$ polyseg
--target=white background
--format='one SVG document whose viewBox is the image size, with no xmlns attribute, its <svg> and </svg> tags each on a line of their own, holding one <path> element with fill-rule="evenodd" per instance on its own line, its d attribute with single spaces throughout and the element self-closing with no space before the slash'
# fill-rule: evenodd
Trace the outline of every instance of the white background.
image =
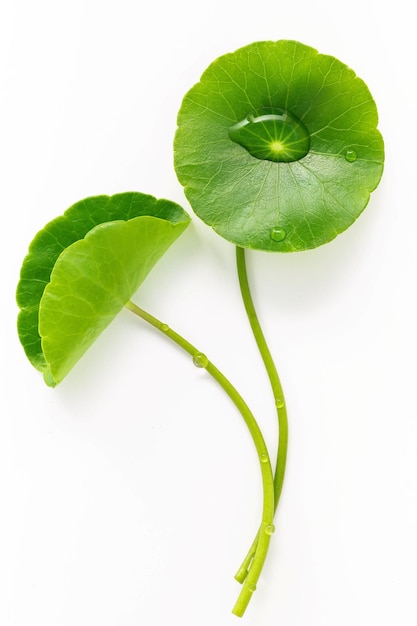
<svg viewBox="0 0 417 626">
<path fill-rule="evenodd" d="M 258 309 L 285 387 L 290 423 L 288 470 L 268 562 L 243 622 L 248 626 L 416 625 L 417 539 L 416 301 L 416 89 L 414 23 L 409 2 L 315 0 L 243 2 L 178 0 L 174 2 L 3 0 L 0 14 L 1 113 L 1 195 L 2 349 L 0 443 L 0 625 L 5 626 L 134 626 L 239 624 L 231 610 L 240 588 L 232 577 L 257 528 L 261 503 L 259 468 L 245 427 L 233 406 L 204 371 L 194 368 L 187 355 L 125 310 L 60 386 L 52 391 L 29 364 L 17 339 L 15 292 L 21 263 L 34 233 L 73 203 L 90 195 L 136 190 L 175 200 L 191 212 L 172 168 L 172 143 L 180 100 L 215 57 L 257 40 L 294 38 L 348 63 L 367 83 L 377 103 L 387 152 L 384 178 L 359 221 L 335 241 L 314 251 L 291 255 L 249 254 L 249 270 Z M 205 351 L 245 395 L 275 451 L 275 418 L 268 385 L 245 318 L 236 281 L 233 247 L 194 217 L 192 225 L 155 268 L 134 299 Z"/>
</svg>

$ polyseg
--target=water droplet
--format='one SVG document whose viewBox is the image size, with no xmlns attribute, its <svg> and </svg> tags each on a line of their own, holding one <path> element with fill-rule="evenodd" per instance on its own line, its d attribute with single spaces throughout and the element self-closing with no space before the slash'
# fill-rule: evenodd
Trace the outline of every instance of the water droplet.
<svg viewBox="0 0 417 626">
<path fill-rule="evenodd" d="M 264 453 L 262 455 L 261 453 L 260 459 L 262 463 L 267 463 L 268 461 L 268 454 Z"/>
<path fill-rule="evenodd" d="M 229 128 L 229 135 L 230 139 L 244 148 L 255 158 L 277 162 L 289 162 L 296 161 L 306 156 L 310 147 L 310 134 L 304 124 L 293 114 L 283 108 L 263 108 L 251 112 L 243 119 Z"/>
<path fill-rule="evenodd" d="M 278 226 L 276 227 L 275 227 L 271 230 L 270 235 L 271 239 L 276 242 L 279 242 L 284 240 L 286 236 L 286 231 L 282 228 Z"/>
<path fill-rule="evenodd" d="M 346 161 L 351 162 L 355 162 L 357 159 L 357 153 L 353 150 L 350 149 L 346 151 L 345 156 Z"/>
<path fill-rule="evenodd" d="M 284 400 L 280 398 L 276 399 L 276 407 L 279 408 L 283 408 L 285 404 Z"/>
<path fill-rule="evenodd" d="M 247 587 L 248 591 L 252 593 L 256 591 L 256 585 L 252 583 L 250 585 L 249 583 Z"/>
<path fill-rule="evenodd" d="M 268 535 L 272 535 L 275 531 L 275 526 L 272 524 L 270 524 L 265 527 L 265 533 Z"/>
<path fill-rule="evenodd" d="M 164 332 L 168 332 L 169 330 L 169 326 L 166 324 L 162 324 L 161 326 L 161 330 Z"/>
<path fill-rule="evenodd" d="M 193 357 L 193 362 L 196 367 L 201 368 L 206 368 L 209 362 L 207 357 L 204 353 L 197 352 Z"/>
</svg>

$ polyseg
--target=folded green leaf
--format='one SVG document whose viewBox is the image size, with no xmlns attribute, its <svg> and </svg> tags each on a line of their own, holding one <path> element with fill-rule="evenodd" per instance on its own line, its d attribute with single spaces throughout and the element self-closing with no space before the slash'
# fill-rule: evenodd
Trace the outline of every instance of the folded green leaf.
<svg viewBox="0 0 417 626">
<path fill-rule="evenodd" d="M 160 200 L 148 195 L 133 192 L 111 196 L 99 196 L 86 199 L 70 207 L 65 213 L 48 224 L 36 236 L 23 263 L 17 291 L 17 301 L 21 310 L 18 320 L 19 337 L 27 355 L 34 366 L 44 373 L 45 382 L 52 386 L 60 382 L 84 353 L 133 295 L 157 261 L 189 224 L 190 218 L 179 206 L 166 200 Z"/>
<path fill-rule="evenodd" d="M 382 138 L 376 127 L 378 120 L 376 106 L 366 85 L 351 69 L 333 57 L 321 53 L 296 41 L 256 42 L 217 59 L 205 71 L 200 80 L 185 96 L 178 117 L 178 127 L 175 139 L 175 166 L 178 177 L 195 212 L 221 236 L 242 247 L 284 252 L 314 248 L 329 241 L 351 225 L 367 205 L 370 193 L 377 186 L 383 171 L 384 151 Z"/>
</svg>

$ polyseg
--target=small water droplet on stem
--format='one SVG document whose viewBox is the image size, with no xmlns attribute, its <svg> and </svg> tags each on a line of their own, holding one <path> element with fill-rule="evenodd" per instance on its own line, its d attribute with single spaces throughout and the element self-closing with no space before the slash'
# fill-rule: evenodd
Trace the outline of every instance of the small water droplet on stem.
<svg viewBox="0 0 417 626">
<path fill-rule="evenodd" d="M 268 461 L 268 454 L 264 453 L 262 455 L 261 453 L 260 459 L 262 463 L 267 463 Z"/>
<path fill-rule="evenodd" d="M 193 358 L 193 362 L 196 367 L 201 368 L 206 368 L 208 364 L 208 359 L 206 355 L 200 352 L 198 352 L 194 354 Z"/>
<path fill-rule="evenodd" d="M 169 326 L 165 323 L 161 325 L 161 330 L 164 332 L 168 332 L 169 330 Z"/>
<path fill-rule="evenodd" d="M 275 532 L 275 528 L 274 524 L 270 524 L 265 527 L 265 532 L 267 535 L 271 535 Z"/>
</svg>

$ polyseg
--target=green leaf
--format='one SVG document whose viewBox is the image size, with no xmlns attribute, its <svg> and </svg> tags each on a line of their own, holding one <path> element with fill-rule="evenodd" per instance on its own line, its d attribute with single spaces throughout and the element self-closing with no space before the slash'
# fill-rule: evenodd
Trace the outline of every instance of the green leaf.
<svg viewBox="0 0 417 626">
<path fill-rule="evenodd" d="M 315 49 L 294 41 L 284 41 L 254 43 L 217 59 L 205 71 L 200 80 L 185 96 L 178 115 L 178 127 L 175 138 L 175 168 L 186 195 L 196 214 L 225 238 L 242 247 L 285 252 L 313 248 L 328 242 L 351 225 L 367 205 L 370 193 L 376 188 L 382 175 L 384 156 L 383 140 L 376 127 L 378 119 L 376 106 L 366 85 L 351 69 L 333 57 L 317 53 Z"/>
<path fill-rule="evenodd" d="M 136 291 L 154 265 L 186 227 L 191 218 L 176 204 L 147 195 L 133 192 L 111 196 L 99 196 L 86 199 L 70 207 L 65 213 L 48 224 L 36 235 L 29 248 L 29 252 L 23 263 L 17 291 L 17 301 L 21 310 L 18 320 L 19 337 L 27 355 L 34 366 L 44 373 L 45 382 L 52 386 L 60 382 Z"/>
</svg>

